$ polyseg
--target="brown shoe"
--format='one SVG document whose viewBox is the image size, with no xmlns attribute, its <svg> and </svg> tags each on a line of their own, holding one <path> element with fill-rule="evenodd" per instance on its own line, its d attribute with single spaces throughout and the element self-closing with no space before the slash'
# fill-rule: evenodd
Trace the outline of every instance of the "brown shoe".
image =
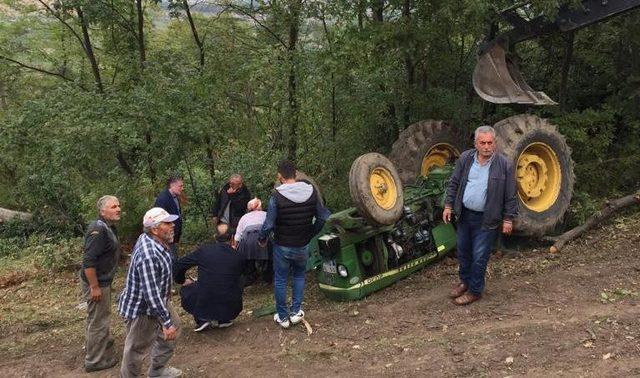
<svg viewBox="0 0 640 378">
<path fill-rule="evenodd" d="M 468 285 L 462 282 L 460 282 L 451 290 L 450 294 L 450 298 L 454 299 L 459 297 L 461 296 L 467 291 Z"/>
<path fill-rule="evenodd" d="M 475 295 L 468 291 L 467 292 L 453 300 L 454 304 L 459 305 L 461 306 L 470 304 L 480 299 L 481 299 L 481 295 Z"/>
</svg>

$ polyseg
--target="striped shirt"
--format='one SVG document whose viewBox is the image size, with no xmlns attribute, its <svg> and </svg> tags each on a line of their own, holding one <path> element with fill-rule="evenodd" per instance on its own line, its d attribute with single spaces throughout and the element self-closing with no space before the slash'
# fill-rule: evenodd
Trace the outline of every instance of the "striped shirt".
<svg viewBox="0 0 640 378">
<path fill-rule="evenodd" d="M 166 328 L 173 325 L 167 305 L 167 301 L 170 295 L 172 275 L 172 267 L 170 254 L 168 249 L 148 235 L 143 232 L 138 239 L 134 247 L 124 289 L 120 295 L 118 302 L 118 313 L 126 319 L 134 319 L 141 315 L 146 315 L 158 317 Z"/>
</svg>

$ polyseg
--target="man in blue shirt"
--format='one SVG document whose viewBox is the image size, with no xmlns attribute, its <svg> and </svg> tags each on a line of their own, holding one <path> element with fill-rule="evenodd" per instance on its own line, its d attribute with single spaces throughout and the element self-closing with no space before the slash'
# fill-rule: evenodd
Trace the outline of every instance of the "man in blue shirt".
<svg viewBox="0 0 640 378">
<path fill-rule="evenodd" d="M 270 198 L 265 221 L 259 234 L 258 239 L 261 245 L 266 245 L 268 236 L 273 232 L 274 236 L 273 256 L 274 278 L 274 293 L 277 312 L 274 316 L 274 321 L 284 328 L 288 328 L 291 323 L 296 324 L 303 320 L 304 314 L 302 308 L 305 280 L 305 272 L 309 251 L 308 245 L 310 241 L 322 228 L 330 213 L 322 204 L 318 191 L 308 182 L 296 181 L 296 166 L 290 161 L 284 160 L 279 163 L 277 177 L 282 185 L 276 188 Z M 287 308 L 286 290 L 288 277 L 291 272 L 292 278 L 292 300 L 291 307 Z"/>
<path fill-rule="evenodd" d="M 457 252 L 460 282 L 453 288 L 450 295 L 456 305 L 467 305 L 480 299 L 485 285 L 485 273 L 491 250 L 500 231 L 508 236 L 513 230 L 513 223 L 517 215 L 516 184 L 513 165 L 504 154 L 496 152 L 495 130 L 490 126 L 482 126 L 475 130 L 475 148 L 462 153 L 456 164 L 447 189 L 443 219 L 445 223 L 450 223 L 454 214 L 457 219 Z"/>
<path fill-rule="evenodd" d="M 121 377 L 136 377 L 140 375 L 143 359 L 151 347 L 150 367 L 148 373 L 148 377 L 176 377 L 182 374 L 180 370 L 166 365 L 175 350 L 175 340 L 179 334 L 180 319 L 172 308 L 170 302 L 172 275 L 172 263 L 169 249 L 174 237 L 174 221 L 179 217 L 167 213 L 164 209 L 155 207 L 147 211 L 143 219 L 144 233 L 140 235 L 134 247 L 124 289 L 119 298 L 118 305 L 118 312 L 126 320 L 126 335 L 121 370 Z"/>
</svg>

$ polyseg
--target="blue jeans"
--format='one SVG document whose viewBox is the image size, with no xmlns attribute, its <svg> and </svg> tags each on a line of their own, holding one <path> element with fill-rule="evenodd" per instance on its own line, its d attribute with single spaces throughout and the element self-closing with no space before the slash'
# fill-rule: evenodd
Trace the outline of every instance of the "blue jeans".
<svg viewBox="0 0 640 378">
<path fill-rule="evenodd" d="M 485 284 L 485 277 L 486 269 L 490 254 L 498 233 L 497 229 L 482 229 L 482 217 L 483 213 L 473 211 L 463 208 L 461 216 L 457 225 L 457 255 L 459 263 L 459 276 L 461 281 L 468 285 L 468 289 L 473 295 L 478 295 L 482 294 Z"/>
<path fill-rule="evenodd" d="M 289 314 L 296 314 L 301 308 L 304 292 L 306 263 L 308 258 L 308 245 L 303 247 L 287 247 L 274 244 L 273 249 L 274 289 L 274 293 L 276 305 L 276 310 L 281 321 L 289 318 Z M 287 282 L 290 272 L 292 276 L 292 302 L 290 312 L 287 308 L 287 300 L 286 296 Z"/>
</svg>

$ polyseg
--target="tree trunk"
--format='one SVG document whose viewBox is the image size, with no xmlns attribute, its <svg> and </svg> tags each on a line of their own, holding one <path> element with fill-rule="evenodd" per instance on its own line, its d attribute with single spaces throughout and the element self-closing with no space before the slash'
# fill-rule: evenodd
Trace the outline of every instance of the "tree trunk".
<svg viewBox="0 0 640 378">
<path fill-rule="evenodd" d="M 559 99 L 560 97 L 560 108 L 563 113 L 566 109 L 567 95 L 567 90 L 568 78 L 570 67 L 572 62 L 573 50 L 574 44 L 575 32 L 571 31 L 566 38 L 565 52 L 562 66 Z"/>
<path fill-rule="evenodd" d="M 297 96 L 298 77 L 297 76 L 297 46 L 299 35 L 299 27 L 301 7 L 301 0 L 294 0 L 289 7 L 289 13 L 290 19 L 288 39 L 288 56 L 289 64 L 288 87 L 289 119 L 289 129 L 287 155 L 291 161 L 295 161 L 297 156 L 297 130 L 299 118 L 299 106 Z"/>
<path fill-rule="evenodd" d="M 0 223 L 13 219 L 17 219 L 21 220 L 28 221 L 32 219 L 32 214 L 24 212 L 15 211 L 4 208 L 0 208 Z"/>
<path fill-rule="evenodd" d="M 404 125 L 401 125 L 401 129 L 407 126 L 411 123 L 412 107 L 412 96 L 415 83 L 415 68 L 412 55 L 411 47 L 413 32 L 413 28 L 411 22 L 411 0 L 404 0 L 402 13 L 405 23 L 405 27 L 410 29 L 410 36 L 407 40 L 404 50 L 404 61 L 406 80 L 406 95 L 403 112 L 403 117 Z"/>
<path fill-rule="evenodd" d="M 76 12 L 80 22 L 82 30 L 83 40 L 83 46 L 88 59 L 90 63 L 95 82 L 99 92 L 103 94 L 104 89 L 101 77 L 98 63 L 95 55 L 93 49 L 91 41 L 88 30 L 88 23 L 80 6 L 76 7 Z"/>
<path fill-rule="evenodd" d="M 187 1 L 188 0 L 183 0 L 183 5 L 190 27 L 194 40 L 198 48 L 199 54 L 199 63 L 201 68 L 203 68 L 205 64 L 204 46 L 203 42 L 200 38 L 191 13 L 190 10 L 190 6 Z"/>
<path fill-rule="evenodd" d="M 611 201 L 607 201 L 601 210 L 592 215 L 585 223 L 566 232 L 555 239 L 555 243 L 550 248 L 550 253 L 557 253 L 564 247 L 566 243 L 576 238 L 583 233 L 591 228 L 595 225 L 600 223 L 608 218 L 618 210 L 630 206 L 640 204 L 640 189 L 636 193 Z"/>
<path fill-rule="evenodd" d="M 142 0 L 137 0 L 135 1 L 137 16 L 137 37 L 139 53 L 141 70 L 144 70 L 145 65 L 146 61 L 146 54 L 144 36 L 144 16 L 143 11 Z"/>
<path fill-rule="evenodd" d="M 157 175 L 152 154 L 153 154 L 152 149 L 152 138 L 150 130 L 145 130 L 144 136 L 147 146 L 147 154 L 146 152 L 149 175 L 152 183 L 156 183 Z"/>
<path fill-rule="evenodd" d="M 119 149 L 118 149 L 116 157 L 121 168 L 130 176 L 134 176 L 134 171 L 133 169 L 126 159 L 123 152 Z"/>
</svg>

